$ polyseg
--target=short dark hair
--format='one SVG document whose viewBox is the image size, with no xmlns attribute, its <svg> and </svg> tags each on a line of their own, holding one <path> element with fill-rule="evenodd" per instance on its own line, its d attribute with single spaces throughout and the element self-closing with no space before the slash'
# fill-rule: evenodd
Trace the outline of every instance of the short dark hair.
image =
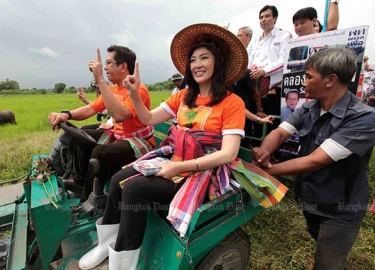
<svg viewBox="0 0 375 270">
<path fill-rule="evenodd" d="M 259 18 L 261 15 L 261 13 L 269 9 L 273 12 L 272 13 L 273 17 L 278 17 L 278 11 L 276 7 L 271 5 L 267 5 L 265 6 L 261 9 L 259 13 Z"/>
<path fill-rule="evenodd" d="M 126 63 L 130 74 L 133 74 L 134 72 L 136 58 L 136 54 L 133 51 L 126 47 L 122 46 L 115 45 L 111 45 L 107 50 L 107 52 L 115 52 L 114 59 L 115 60 L 117 65 L 124 63 Z"/>
<path fill-rule="evenodd" d="M 299 100 L 300 98 L 300 94 L 298 90 L 296 89 L 293 89 L 289 90 L 286 94 L 285 99 L 288 99 L 289 95 L 289 94 L 293 93 L 297 94 Z"/>
<path fill-rule="evenodd" d="M 305 19 L 311 19 L 309 20 L 317 19 L 317 12 L 315 8 L 311 7 L 307 7 L 299 10 L 293 15 L 293 24 L 294 24 L 296 20 Z"/>
<path fill-rule="evenodd" d="M 320 51 L 314 54 L 306 61 L 305 66 L 305 70 L 312 68 L 316 69 L 319 74 L 324 77 L 329 75 L 334 74 L 338 77 L 339 81 L 343 84 L 349 84 L 351 81 L 357 69 L 355 52 L 349 48 L 331 48 L 324 50 Z"/>
<path fill-rule="evenodd" d="M 317 23 L 319 28 L 319 33 L 322 32 L 323 28 L 323 27 L 319 20 L 316 20 Z"/>
</svg>

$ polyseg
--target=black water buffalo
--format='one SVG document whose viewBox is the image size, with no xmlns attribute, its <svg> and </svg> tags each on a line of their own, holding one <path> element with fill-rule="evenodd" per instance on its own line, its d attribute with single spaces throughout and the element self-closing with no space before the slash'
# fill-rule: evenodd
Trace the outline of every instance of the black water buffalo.
<svg viewBox="0 0 375 270">
<path fill-rule="evenodd" d="M 3 125 L 7 123 L 16 124 L 15 115 L 12 111 L 8 110 L 5 110 L 0 112 L 0 125 Z"/>
</svg>

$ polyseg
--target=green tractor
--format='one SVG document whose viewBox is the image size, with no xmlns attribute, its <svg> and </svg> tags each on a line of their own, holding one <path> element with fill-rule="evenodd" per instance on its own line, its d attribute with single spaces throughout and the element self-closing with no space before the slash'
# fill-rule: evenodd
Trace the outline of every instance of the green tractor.
<svg viewBox="0 0 375 270">
<path fill-rule="evenodd" d="M 33 163 L 31 171 L 23 183 L 24 194 L 11 203 L 0 206 L 0 226 L 3 232 L 10 232 L 10 236 L 5 245 L 9 245 L 2 258 L 6 260 L 6 269 L 10 270 L 31 269 L 78 269 L 78 261 L 83 255 L 97 244 L 95 221 L 102 216 L 102 210 L 96 209 L 88 213 L 82 209 L 79 198 L 66 191 L 62 180 L 54 174 L 41 173 L 45 165 L 46 155 L 33 156 Z M 253 201 L 244 188 L 240 187 L 212 201 L 205 203 L 195 212 L 185 238 L 180 238 L 162 213 L 149 210 L 146 230 L 137 269 L 246 269 L 249 263 L 250 249 L 250 243 L 248 235 L 239 227 L 264 209 Z M 164 123 L 155 127 L 157 143 L 161 142 L 166 135 L 171 124 Z M 239 157 L 246 161 L 251 162 L 251 154 L 249 149 L 240 148 Z M 96 269 L 108 269 L 108 260 L 99 265 Z"/>
</svg>

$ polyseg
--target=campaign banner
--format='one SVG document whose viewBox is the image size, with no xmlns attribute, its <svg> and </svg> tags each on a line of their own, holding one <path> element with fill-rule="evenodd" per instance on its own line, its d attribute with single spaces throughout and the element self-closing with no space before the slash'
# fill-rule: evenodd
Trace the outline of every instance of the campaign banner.
<svg viewBox="0 0 375 270">
<path fill-rule="evenodd" d="M 320 51 L 334 47 L 345 47 L 350 48 L 356 53 L 357 71 L 348 87 L 350 91 L 356 95 L 361 76 L 361 70 L 369 26 L 359 26 L 351 28 L 325 32 L 299 37 L 289 40 L 285 47 L 285 55 L 283 71 L 283 75 L 281 101 L 281 122 L 285 121 L 292 113 L 306 101 L 305 96 L 304 81 L 306 77 L 304 67 L 304 65 L 308 58 Z M 298 135 L 291 138 L 280 147 L 280 152 L 285 154 L 283 160 L 298 156 Z"/>
</svg>

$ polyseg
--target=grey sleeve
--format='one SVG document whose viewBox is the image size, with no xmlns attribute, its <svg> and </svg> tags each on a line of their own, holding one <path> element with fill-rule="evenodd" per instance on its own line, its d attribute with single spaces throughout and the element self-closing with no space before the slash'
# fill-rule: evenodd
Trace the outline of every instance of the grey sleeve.
<svg viewBox="0 0 375 270">
<path fill-rule="evenodd" d="M 333 133 L 330 138 L 339 144 L 356 154 L 363 156 L 370 149 L 374 146 L 375 142 L 375 113 L 370 111 L 357 115 L 343 122 L 342 126 Z"/>
</svg>

